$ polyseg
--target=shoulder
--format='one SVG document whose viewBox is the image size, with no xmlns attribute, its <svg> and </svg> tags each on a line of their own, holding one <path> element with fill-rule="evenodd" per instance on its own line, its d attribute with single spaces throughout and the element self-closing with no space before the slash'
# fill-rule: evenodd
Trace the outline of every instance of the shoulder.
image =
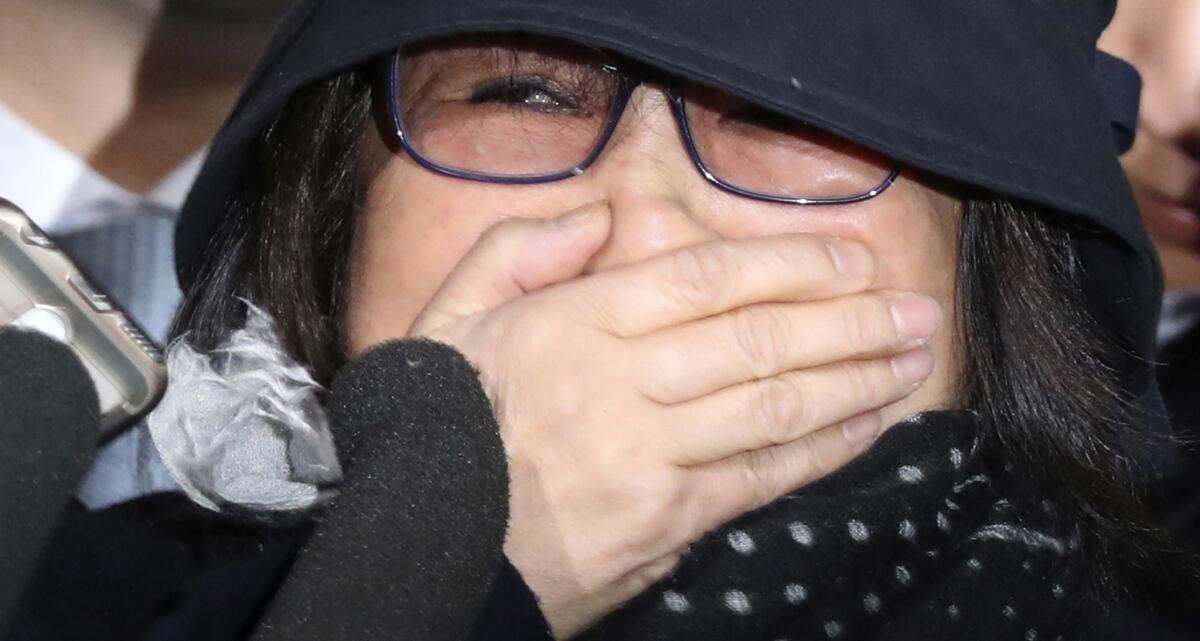
<svg viewBox="0 0 1200 641">
<path fill-rule="evenodd" d="M 280 528 L 256 525 L 201 509 L 180 494 L 154 494 L 93 513 L 77 505 L 64 511 L 13 621 L 12 638 L 47 639 L 101 638 L 106 639 L 169 639 L 173 641 L 214 641 L 239 638 L 286 571 L 309 528 L 303 523 Z"/>
</svg>

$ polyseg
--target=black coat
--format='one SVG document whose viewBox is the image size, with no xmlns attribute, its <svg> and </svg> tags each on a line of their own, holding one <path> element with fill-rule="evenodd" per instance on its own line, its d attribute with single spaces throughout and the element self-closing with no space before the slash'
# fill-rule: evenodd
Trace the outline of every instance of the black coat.
<svg viewBox="0 0 1200 641">
<path fill-rule="evenodd" d="M 33 582 L 29 585 L 7 639 L 11 641 L 233 641 L 249 638 L 260 615 L 283 580 L 313 527 L 311 520 L 280 528 L 257 525 L 202 509 L 179 493 L 153 495 L 92 513 L 76 503 L 65 510 Z M 549 641 L 551 637 L 533 594 L 508 563 L 496 571 L 484 610 L 478 616 L 473 640 Z M 1167 641 L 1193 638 L 1188 630 L 1145 613 L 1100 611 L 1082 618 L 1092 624 L 1081 638 Z M 733 561 L 737 554 L 717 551 L 710 542 L 691 566 Z M 659 585 L 614 619 L 626 618 L 663 591 Z M 997 629 L 984 630 L 974 616 L 962 623 L 977 631 L 973 638 L 986 638 Z M 1021 581 L 1020 557 L 1013 555 L 1010 565 L 1016 580 Z M 969 593 L 960 595 L 964 604 L 989 602 Z M 742 521 L 756 520 L 770 524 L 769 512 Z M 719 544 L 725 533 L 709 538 Z M 327 614 L 354 616 L 345 610 Z M 857 601 L 844 599 L 848 607 Z M 783 504 L 774 511 L 790 509 Z"/>
<path fill-rule="evenodd" d="M 1153 496 L 1157 503 L 1156 508 L 1169 528 L 1180 537 L 1200 550 L 1200 398 L 1197 394 L 1200 388 L 1200 324 L 1196 323 L 1185 332 L 1162 347 L 1159 354 L 1158 378 L 1175 437 L 1181 442 L 1176 460 L 1160 491 Z"/>
<path fill-rule="evenodd" d="M 75 503 L 64 512 L 21 603 L 9 638 L 14 640 L 229 641 L 247 638 L 274 596 L 278 604 L 266 619 L 274 638 L 372 638 L 382 632 L 421 637 L 436 629 L 442 639 L 474 638 L 540 641 L 551 636 L 534 595 L 501 552 L 507 518 L 507 471 L 498 427 L 474 370 L 456 350 L 428 341 L 398 341 L 375 350 L 347 365 L 332 386 L 328 408 L 346 472 L 340 495 L 329 508 L 302 518 L 210 512 L 175 493 L 152 495 L 94 513 Z M 314 530 L 323 538 L 305 545 Z M 443 624 L 446 616 L 466 616 Z"/>
<path fill-rule="evenodd" d="M 66 510 L 33 581 L 29 585 L 7 639 L 11 641 L 232 641 L 249 638 L 256 621 L 280 584 L 313 526 L 310 521 L 286 527 L 263 527 L 208 511 L 178 493 L 152 495 L 93 513 L 75 503 Z M 505 564 L 494 576 L 489 599 L 478 619 L 475 640 L 549 641 L 550 636 L 534 596 L 511 565 Z"/>
<path fill-rule="evenodd" d="M 1043 492 L 1009 473 L 1005 460 L 982 455 L 973 416 L 964 412 L 935 412 L 888 430 L 872 450 L 842 470 L 724 528 L 695 545 L 678 572 L 613 615 L 592 632 L 601 639 L 778 638 L 759 623 L 794 632 L 837 623 L 838 637 L 872 638 L 889 630 L 898 640 L 919 629 L 925 638 L 962 638 L 956 611 L 975 638 L 1008 638 L 1017 632 L 1061 630 L 1082 569 L 1053 506 L 1042 501 Z M 231 641 L 248 638 L 269 602 L 283 584 L 313 528 L 340 524 L 331 518 L 355 496 L 332 506 L 328 523 L 310 519 L 274 526 L 207 511 L 178 494 L 156 494 L 94 513 L 75 505 L 67 510 L 26 593 L 9 640 Z M 361 390 L 363 407 L 387 405 L 374 399 L 388 395 L 419 407 L 423 397 L 433 411 L 407 413 L 399 431 L 435 431 L 486 402 L 474 373 L 454 351 L 442 348 L 443 362 L 432 351 L 410 368 L 424 376 L 382 375 L 387 389 Z M 490 590 L 475 623 L 473 639 L 547 640 L 551 636 L 533 594 L 510 564 L 502 561 L 491 579 Z M 340 617 L 349 621 L 363 613 L 334 590 L 312 604 L 311 621 Z M 1180 639 L 1144 617 L 1123 615 L 1100 629 L 1128 626 L 1122 638 Z M 365 541 L 385 541 L 389 520 L 360 519 Z M 347 466 L 347 477 L 371 471 L 366 458 Z M 394 504 L 385 500 L 369 513 L 396 512 Z M 368 549 L 348 558 L 375 559 Z M 358 518 L 361 512 L 341 512 L 340 517 Z M 431 500 L 430 493 L 417 492 L 416 499 Z M 729 600 L 733 589 L 745 603 Z M 805 583 L 798 592 L 790 582 Z"/>
</svg>

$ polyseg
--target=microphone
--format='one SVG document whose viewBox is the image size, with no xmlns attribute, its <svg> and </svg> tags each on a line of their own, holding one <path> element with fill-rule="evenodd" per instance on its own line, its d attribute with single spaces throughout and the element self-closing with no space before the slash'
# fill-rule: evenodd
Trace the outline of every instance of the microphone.
<svg viewBox="0 0 1200 641">
<path fill-rule="evenodd" d="M 388 343 L 349 363 L 331 385 L 329 415 L 345 473 L 339 495 L 323 515 L 258 626 L 254 641 L 291 640 L 419 639 L 423 641 L 460 641 L 467 638 L 486 601 L 492 577 L 503 564 L 502 548 L 508 520 L 508 480 L 506 456 L 493 413 L 474 370 L 460 353 L 445 345 L 429 341 L 406 340 Z"/>
<path fill-rule="evenodd" d="M 99 403 L 93 382 L 79 358 L 65 345 L 39 332 L 9 327 L 0 329 L 0 518 L 4 519 L 0 531 L 0 634 L 8 629 L 22 592 L 35 569 L 46 541 L 50 538 L 61 509 L 86 472 L 93 457 L 99 426 Z"/>
</svg>

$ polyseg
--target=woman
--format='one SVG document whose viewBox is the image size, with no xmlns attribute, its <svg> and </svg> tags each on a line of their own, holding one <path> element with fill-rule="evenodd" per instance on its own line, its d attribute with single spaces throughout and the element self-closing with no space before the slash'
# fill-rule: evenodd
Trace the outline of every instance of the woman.
<svg viewBox="0 0 1200 641">
<path fill-rule="evenodd" d="M 1174 0 L 1123 4 L 1099 42 L 1102 47 L 1136 65 L 1144 80 L 1136 145 L 1122 160 L 1163 267 L 1166 288 L 1158 334 L 1159 358 L 1158 379 L 1175 434 L 1184 442 L 1193 443 L 1200 420 L 1200 406 L 1193 394 L 1200 371 L 1193 365 L 1200 346 L 1198 290 L 1200 285 L 1200 144 L 1200 11 L 1200 5 Z M 1198 480 L 1197 448 L 1193 445 L 1181 449 L 1170 486 L 1162 495 L 1161 511 L 1174 529 L 1194 543 L 1200 540 L 1195 503 Z"/>
<path fill-rule="evenodd" d="M 1144 363 L 1159 280 L 1109 141 L 1106 111 L 1090 78 L 1095 38 L 1112 8 L 1100 1 L 1072 13 L 1030 0 L 1023 8 L 894 2 L 850 9 L 834 2 L 745 8 L 716 3 L 472 3 L 361 2 L 307 4 L 293 14 L 214 150 L 182 221 L 178 247 L 186 300 L 177 331 L 194 348 L 214 351 L 264 309 L 286 353 L 326 386 L 343 363 L 391 340 L 425 338 L 451 346 L 472 365 L 492 405 L 509 457 L 511 522 L 505 547 L 557 638 L 957 638 L 966 632 L 1032 639 L 1071 633 L 1081 603 L 1135 593 L 1163 553 L 1133 494 L 1130 402 L 1154 396 Z M 184 485 L 217 507 L 266 504 L 273 496 L 222 493 L 167 454 Z M 187 419 L 151 422 L 164 451 Z M 172 389 L 187 397 L 189 380 L 176 374 Z"/>
</svg>

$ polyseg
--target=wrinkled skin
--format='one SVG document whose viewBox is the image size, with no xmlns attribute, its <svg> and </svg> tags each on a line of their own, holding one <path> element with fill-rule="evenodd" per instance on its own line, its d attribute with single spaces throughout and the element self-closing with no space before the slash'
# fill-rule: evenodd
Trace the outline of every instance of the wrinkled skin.
<svg viewBox="0 0 1200 641">
<path fill-rule="evenodd" d="M 914 412 L 952 404 L 961 354 L 953 316 L 960 202 L 907 175 L 876 199 L 852 205 L 810 208 L 761 202 L 723 192 L 705 181 L 688 158 L 662 92 L 642 86 L 599 162 L 582 175 L 555 183 L 519 187 L 458 180 L 427 171 L 406 155 L 386 150 L 378 131 L 367 132 L 372 180 L 356 231 L 347 319 L 347 345 L 353 354 L 390 339 L 419 336 L 451 343 L 473 362 L 494 405 L 510 460 L 512 516 L 505 551 L 537 595 L 557 637 L 571 637 L 669 572 L 687 545 L 706 532 L 834 470 L 867 448 L 881 429 Z"/>
</svg>

